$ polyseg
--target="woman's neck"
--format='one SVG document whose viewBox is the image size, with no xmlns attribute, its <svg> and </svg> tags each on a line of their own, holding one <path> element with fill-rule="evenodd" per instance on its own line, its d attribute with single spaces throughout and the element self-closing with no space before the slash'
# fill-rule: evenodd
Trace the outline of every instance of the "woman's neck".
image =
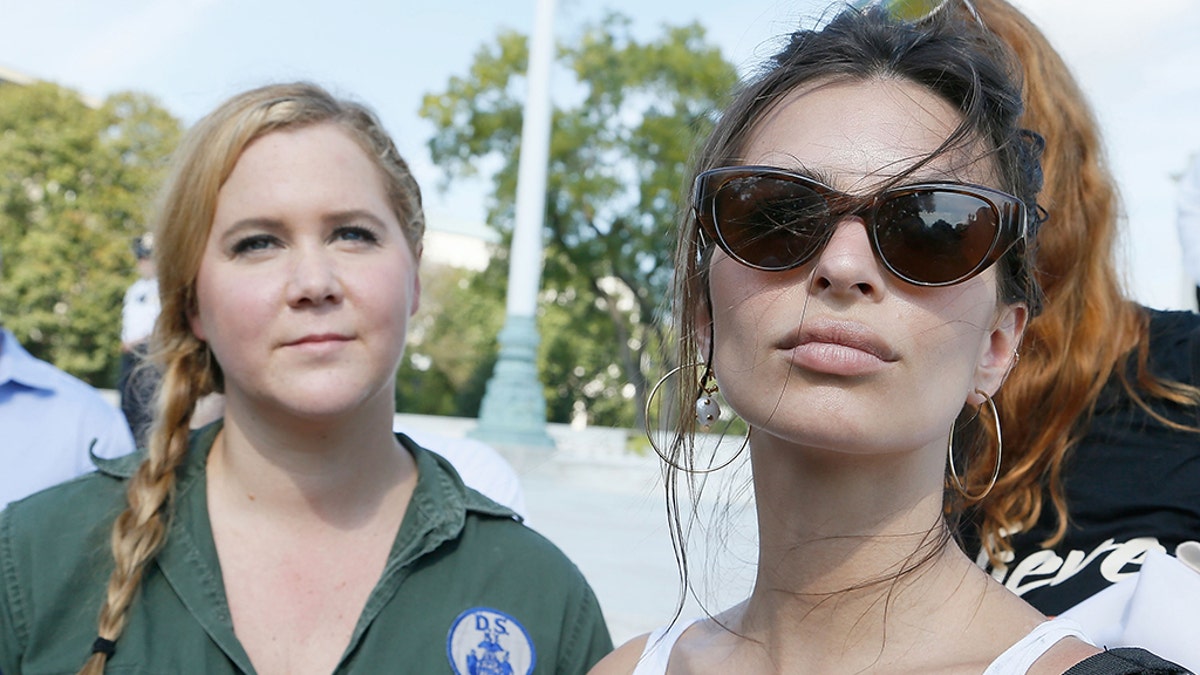
<svg viewBox="0 0 1200 675">
<path fill-rule="evenodd" d="M 391 418 L 387 413 L 349 415 L 328 424 L 287 424 L 259 415 L 251 415 L 230 401 L 226 408 L 224 426 L 208 457 L 209 480 L 229 496 L 257 502 L 260 509 L 277 509 L 280 516 L 316 515 L 332 523 L 342 521 L 348 525 L 361 518 L 368 518 L 396 491 L 415 482 L 415 462 L 391 433 Z"/>
<path fill-rule="evenodd" d="M 1041 621 L 1036 612 L 994 583 L 950 544 L 928 550 L 928 557 L 913 569 L 885 577 L 863 578 L 860 586 L 805 594 L 769 585 L 781 575 L 760 575 L 748 600 L 717 617 L 727 629 L 709 626 L 711 639 L 704 660 L 723 662 L 725 672 L 876 673 L 980 672 L 997 656 Z M 926 555 L 916 554 L 908 561 L 916 563 Z M 819 579 L 832 586 L 834 579 Z"/>
<path fill-rule="evenodd" d="M 866 456 L 798 448 L 771 437 L 755 435 L 752 454 L 759 533 L 759 564 L 754 592 L 746 606 L 748 620 L 754 621 L 757 613 L 768 617 L 790 612 L 799 616 L 844 615 L 849 605 L 861 605 L 862 612 L 898 608 L 912 589 L 913 598 L 929 596 L 922 589 L 927 582 L 944 583 L 947 569 L 961 576 L 970 562 L 956 549 L 943 520 L 942 459 L 931 449 Z M 863 618 L 860 612 L 849 611 L 853 618 Z"/>
<path fill-rule="evenodd" d="M 773 439 L 754 436 L 752 456 L 759 528 L 759 560 L 754 588 L 748 600 L 717 616 L 719 623 L 706 624 L 683 653 L 682 672 L 712 672 L 711 663 L 721 663 L 721 672 L 807 672 L 854 673 L 981 672 L 990 661 L 1039 622 L 1042 617 L 973 565 L 950 538 L 942 513 L 941 457 L 932 447 L 909 453 L 866 456 L 798 448 Z"/>
</svg>

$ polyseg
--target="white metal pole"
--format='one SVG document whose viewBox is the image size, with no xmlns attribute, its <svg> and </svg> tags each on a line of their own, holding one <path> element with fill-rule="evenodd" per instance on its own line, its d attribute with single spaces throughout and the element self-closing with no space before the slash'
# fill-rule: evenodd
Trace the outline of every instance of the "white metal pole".
<svg viewBox="0 0 1200 675">
<path fill-rule="evenodd" d="M 514 230 L 510 252 L 505 324 L 498 337 L 500 354 L 481 405 L 478 427 L 470 435 L 511 449 L 553 447 L 553 441 L 546 432 L 546 406 L 536 362 L 539 339 L 536 326 L 536 311 L 543 264 L 543 244 L 542 239 L 552 114 L 550 91 L 550 77 L 554 56 L 553 20 L 555 0 L 537 0 L 534 30 L 531 38 L 527 76 L 528 88 L 524 109 L 518 176 Z"/>
<path fill-rule="evenodd" d="M 530 47 L 528 73 L 528 93 L 524 109 L 516 200 L 515 227 L 511 250 L 509 285 L 507 291 L 507 312 L 514 316 L 531 317 L 535 315 L 541 276 L 543 248 L 542 233 L 544 217 L 551 124 L 550 74 L 554 56 L 553 19 L 556 0 L 537 0 L 535 24 Z"/>
</svg>

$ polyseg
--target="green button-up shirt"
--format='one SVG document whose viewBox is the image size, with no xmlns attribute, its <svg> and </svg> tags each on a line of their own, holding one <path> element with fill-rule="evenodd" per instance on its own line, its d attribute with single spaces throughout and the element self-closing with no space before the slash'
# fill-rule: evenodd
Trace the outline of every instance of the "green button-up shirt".
<svg viewBox="0 0 1200 675">
<path fill-rule="evenodd" d="M 382 575 L 368 599 L 335 673 L 517 673 L 556 674 L 583 673 L 612 648 L 610 638 L 593 592 L 575 566 L 552 543 L 523 525 L 513 513 L 466 487 L 445 460 L 398 435 L 417 461 L 418 482 Z M 140 458 L 133 455 L 116 460 L 97 460 L 99 471 L 16 502 L 0 514 L 0 671 L 5 675 L 75 673 L 87 656 L 96 634 L 96 620 L 112 565 L 109 541 L 112 521 L 124 507 L 126 485 Z M 129 622 L 108 665 L 107 673 L 255 673 L 234 631 L 206 506 L 205 459 L 220 426 L 219 422 L 193 434 L 189 454 L 179 472 L 174 514 L 165 546 L 147 570 L 139 593 L 129 610 Z"/>
</svg>

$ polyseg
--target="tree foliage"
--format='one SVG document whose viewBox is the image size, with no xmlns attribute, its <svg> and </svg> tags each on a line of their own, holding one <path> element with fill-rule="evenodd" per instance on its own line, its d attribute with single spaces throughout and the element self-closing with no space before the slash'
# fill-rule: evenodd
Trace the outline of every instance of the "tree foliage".
<svg viewBox="0 0 1200 675">
<path fill-rule="evenodd" d="M 48 83 L 0 86 L 0 250 L 5 258 L 0 274 L 0 321 L 34 354 L 96 385 L 110 385 L 118 354 L 121 300 L 125 289 L 136 277 L 130 241 L 144 230 L 147 209 L 180 133 L 180 123 L 150 97 L 129 92 L 115 95 L 93 107 L 73 91 Z"/>
<path fill-rule="evenodd" d="M 496 336 L 504 320 L 504 297 L 492 278 L 450 266 L 423 263 L 421 271 L 422 285 L 420 310 L 410 324 L 405 357 L 397 376 L 397 410 L 409 413 L 461 416 L 473 416 L 478 409 L 497 355 Z"/>
<path fill-rule="evenodd" d="M 646 373 L 657 368 L 664 326 L 656 320 L 668 295 L 671 275 L 672 229 L 678 217 L 687 162 L 698 138 L 710 128 L 712 113 L 736 82 L 736 70 L 707 39 L 701 26 L 664 27 L 657 39 L 638 41 L 628 18 L 612 13 L 558 48 L 554 88 L 558 101 L 553 115 L 545 225 L 545 264 L 540 312 L 541 366 L 551 420 L 563 421 L 580 402 L 596 424 L 640 424 L 640 402 L 646 393 Z M 512 230 L 528 46 L 525 36 L 507 31 L 478 51 L 467 76 L 452 78 L 444 92 L 426 96 L 420 113 L 438 129 L 429 144 L 433 159 L 443 167 L 448 180 L 496 166 L 488 208 L 488 221 L 508 238 Z M 561 80 L 562 69 L 574 76 L 568 83 Z"/>
</svg>

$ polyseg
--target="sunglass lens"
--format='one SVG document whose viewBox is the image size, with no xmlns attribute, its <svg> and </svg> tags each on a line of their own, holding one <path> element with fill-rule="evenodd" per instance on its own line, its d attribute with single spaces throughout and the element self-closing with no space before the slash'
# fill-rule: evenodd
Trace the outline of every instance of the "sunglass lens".
<svg viewBox="0 0 1200 675">
<path fill-rule="evenodd" d="M 948 0 L 856 0 L 850 4 L 857 9 L 864 10 L 870 7 L 880 7 L 894 20 L 911 23 L 921 21 L 929 17 L 941 9 Z"/>
<path fill-rule="evenodd" d="M 989 254 L 996 240 L 999 227 L 998 212 L 990 203 L 976 196 L 949 191 L 925 189 L 891 196 L 880 204 L 875 213 L 876 225 L 873 229 L 877 247 L 886 264 L 901 277 L 916 283 L 942 286 L 962 280 L 976 270 Z"/>
<path fill-rule="evenodd" d="M 713 220 L 724 249 L 734 257 L 754 267 L 766 270 L 781 270 L 793 268 L 810 258 L 820 245 L 828 220 L 828 209 L 822 196 L 803 184 L 783 178 L 766 175 L 747 175 L 730 178 L 721 184 L 713 202 Z"/>
</svg>

